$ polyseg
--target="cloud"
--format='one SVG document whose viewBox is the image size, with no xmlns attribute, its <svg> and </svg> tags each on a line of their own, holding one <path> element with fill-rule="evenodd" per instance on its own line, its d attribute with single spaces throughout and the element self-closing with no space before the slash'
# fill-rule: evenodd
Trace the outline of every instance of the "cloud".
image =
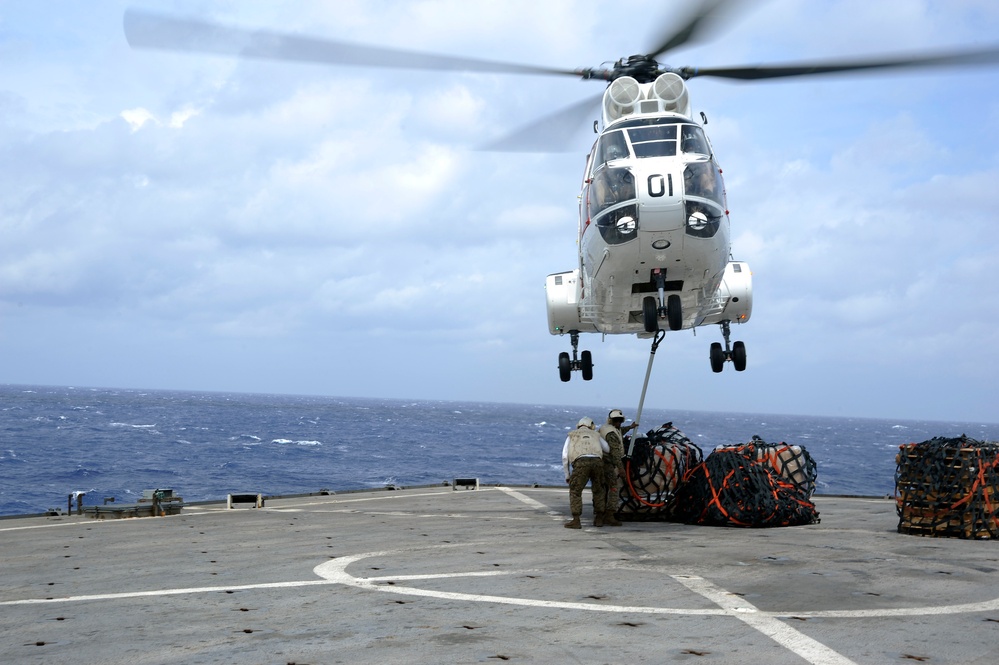
<svg viewBox="0 0 999 665">
<path fill-rule="evenodd" d="M 121 34 L 121 8 L 109 3 L 53 23 L 29 5 L 18 9 L 20 33 L 0 44 L 23 64 L 0 72 L 0 179 L 0 310 L 3 363 L 10 381 L 407 396 L 592 404 L 637 399 L 648 358 L 648 342 L 620 337 L 583 336 L 597 363 L 595 382 L 558 382 L 555 358 L 569 340 L 547 335 L 543 277 L 576 266 L 578 193 L 591 134 L 569 155 L 492 154 L 470 148 L 598 91 L 599 83 L 556 78 L 330 67 L 128 49 Z M 711 374 L 707 346 L 721 337 L 714 328 L 668 335 L 658 357 L 649 396 L 651 404 L 710 410 L 993 417 L 996 334 L 988 316 L 998 308 L 990 271 L 999 240 L 994 221 L 999 148 L 997 68 L 971 71 L 829 77 L 749 85 L 694 79 L 690 90 L 723 167 L 732 219 L 734 256 L 751 262 L 756 286 L 754 320 L 735 331 L 749 346 L 749 370 Z M 642 1 L 631 10 L 639 26 L 612 2 L 476 3 L 441 1 L 241 3 L 208 7 L 184 0 L 147 6 L 231 23 L 391 46 L 560 67 L 594 66 L 640 51 L 661 25 L 690 7 Z M 989 42 L 999 21 L 994 3 L 880 3 L 777 0 L 748 8 L 707 42 L 667 54 L 671 64 L 720 66 Z M 116 360 L 77 364 L 67 360 L 89 353 Z M 966 394 L 965 407 L 941 392 Z"/>
<path fill-rule="evenodd" d="M 127 109 L 121 112 L 120 116 L 129 124 L 132 132 L 138 131 L 146 123 L 150 121 L 156 121 L 155 117 L 149 110 L 142 108 L 136 108 L 134 109 Z"/>
<path fill-rule="evenodd" d="M 119 116 L 127 122 L 133 133 L 140 130 L 146 123 L 151 122 L 157 125 L 166 126 L 172 129 L 181 129 L 189 119 L 198 115 L 200 111 L 192 107 L 188 107 L 171 113 L 167 121 L 163 122 L 156 117 L 152 112 L 147 109 L 139 107 L 140 108 L 129 109 L 123 110 Z"/>
</svg>

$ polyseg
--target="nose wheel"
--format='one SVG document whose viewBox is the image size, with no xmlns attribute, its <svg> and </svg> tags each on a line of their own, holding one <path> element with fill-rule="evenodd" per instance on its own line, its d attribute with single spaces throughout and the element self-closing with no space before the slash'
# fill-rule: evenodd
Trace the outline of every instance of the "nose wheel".
<svg viewBox="0 0 999 665">
<path fill-rule="evenodd" d="M 583 380 L 588 381 L 593 379 L 593 368 L 592 355 L 590 351 L 584 350 L 578 353 L 579 331 L 570 331 L 570 336 L 572 347 L 572 356 L 567 352 L 563 352 L 559 354 L 559 361 L 558 365 L 560 378 L 562 382 L 568 382 L 571 378 L 572 371 L 581 371 Z"/>
<path fill-rule="evenodd" d="M 659 330 L 659 317 L 664 317 L 667 321 L 670 330 L 677 331 L 682 329 L 683 321 L 682 303 L 678 294 L 665 295 L 665 272 L 660 269 L 655 269 L 652 274 L 658 290 L 658 298 L 649 295 L 643 299 L 643 323 L 646 332 L 653 333 Z"/>
<path fill-rule="evenodd" d="M 730 321 L 722 321 L 721 326 L 725 342 L 724 349 L 719 342 L 711 343 L 709 356 L 712 371 L 716 373 L 723 372 L 725 361 L 732 361 L 737 372 L 745 371 L 747 359 L 745 344 L 739 340 L 730 344 Z"/>
</svg>

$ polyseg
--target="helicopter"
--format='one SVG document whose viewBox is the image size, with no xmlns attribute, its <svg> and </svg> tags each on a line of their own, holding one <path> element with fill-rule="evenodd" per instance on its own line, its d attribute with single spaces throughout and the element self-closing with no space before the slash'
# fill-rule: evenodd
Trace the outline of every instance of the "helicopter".
<svg viewBox="0 0 999 665">
<path fill-rule="evenodd" d="M 711 371 L 721 372 L 728 361 L 740 372 L 746 368 L 746 347 L 741 341 L 731 342 L 731 325 L 749 322 L 752 312 L 752 274 L 747 263 L 733 259 L 727 197 L 719 161 L 706 134 L 707 115 L 693 113 L 688 82 L 703 77 L 750 81 L 831 74 L 842 72 L 991 63 L 999 61 L 999 48 L 791 64 L 703 68 L 662 64 L 660 60 L 669 52 L 703 38 L 736 4 L 730 0 L 712 0 L 698 4 L 677 26 L 668 27 L 646 52 L 620 58 L 609 66 L 568 69 L 509 63 L 372 46 L 268 31 L 248 30 L 132 9 L 124 13 L 124 32 L 132 48 L 195 52 L 238 57 L 357 66 L 571 77 L 600 82 L 605 89 L 483 147 L 500 150 L 544 149 L 535 139 L 540 135 L 563 135 L 591 119 L 597 137 L 588 154 L 579 197 L 578 264 L 574 269 L 548 275 L 545 283 L 549 333 L 569 336 L 572 351 L 559 353 L 558 372 L 564 382 L 577 370 L 585 381 L 593 378 L 592 353 L 578 348 L 581 333 L 634 335 L 659 342 L 666 331 L 695 330 L 701 326 L 718 325 L 724 342 L 709 345 Z"/>
<path fill-rule="evenodd" d="M 591 352 L 578 353 L 579 332 L 656 336 L 664 322 L 672 332 L 712 324 L 720 324 L 725 344 L 711 343 L 710 358 L 712 370 L 719 373 L 730 360 L 738 372 L 746 370 L 746 347 L 742 341 L 731 342 L 731 325 L 749 322 L 752 311 L 752 274 L 747 263 L 730 259 L 730 230 L 723 175 L 701 123 L 694 121 L 685 79 L 675 71 L 663 71 L 651 56 L 631 56 L 604 75 L 611 80 L 602 98 L 602 129 L 589 155 L 580 198 L 579 268 L 547 276 L 546 284 L 549 333 L 571 335 L 572 357 L 565 351 L 559 355 L 560 380 L 569 381 L 573 370 L 581 371 L 583 380 L 593 379 Z"/>
</svg>

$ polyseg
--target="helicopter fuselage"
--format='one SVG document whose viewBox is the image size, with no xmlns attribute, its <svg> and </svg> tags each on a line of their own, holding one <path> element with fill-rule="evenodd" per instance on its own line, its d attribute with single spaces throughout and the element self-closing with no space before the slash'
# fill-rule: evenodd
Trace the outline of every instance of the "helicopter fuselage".
<svg viewBox="0 0 999 665">
<path fill-rule="evenodd" d="M 714 323 L 747 322 L 752 311 L 751 274 L 746 263 L 730 261 L 730 225 L 722 175 L 701 125 L 692 119 L 683 82 L 675 74 L 664 74 L 653 83 L 641 84 L 627 76 L 613 81 L 604 94 L 604 126 L 589 155 L 580 196 L 579 266 L 576 270 L 550 275 L 547 280 L 549 325 L 551 334 L 589 332 L 653 336 L 663 320 L 672 331 Z"/>
</svg>

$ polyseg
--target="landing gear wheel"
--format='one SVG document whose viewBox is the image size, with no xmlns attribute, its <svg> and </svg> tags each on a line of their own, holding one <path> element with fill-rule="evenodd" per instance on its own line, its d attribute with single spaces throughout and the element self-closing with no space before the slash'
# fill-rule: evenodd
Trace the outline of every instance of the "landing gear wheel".
<svg viewBox="0 0 999 665">
<path fill-rule="evenodd" d="M 724 367 L 725 357 L 720 343 L 716 342 L 710 345 L 710 360 L 712 371 L 716 373 L 721 373 Z"/>
<path fill-rule="evenodd" d="M 740 372 L 745 370 L 747 360 L 745 344 L 739 340 L 733 343 L 732 358 L 735 370 Z"/>
<path fill-rule="evenodd" d="M 562 382 L 568 382 L 571 377 L 571 363 L 569 355 L 566 351 L 559 354 L 559 375 Z"/>
<path fill-rule="evenodd" d="M 643 299 L 643 317 L 644 327 L 646 332 L 654 333 L 659 329 L 658 318 L 658 310 L 656 300 L 653 296 L 648 296 Z"/>
<path fill-rule="evenodd" d="M 681 299 L 679 295 L 674 294 L 667 297 L 667 317 L 670 330 L 677 331 L 682 329 L 683 320 Z"/>
<path fill-rule="evenodd" d="M 593 377 L 593 367 L 591 351 L 585 350 L 581 352 L 580 367 L 582 374 L 583 381 L 590 381 Z"/>
</svg>

